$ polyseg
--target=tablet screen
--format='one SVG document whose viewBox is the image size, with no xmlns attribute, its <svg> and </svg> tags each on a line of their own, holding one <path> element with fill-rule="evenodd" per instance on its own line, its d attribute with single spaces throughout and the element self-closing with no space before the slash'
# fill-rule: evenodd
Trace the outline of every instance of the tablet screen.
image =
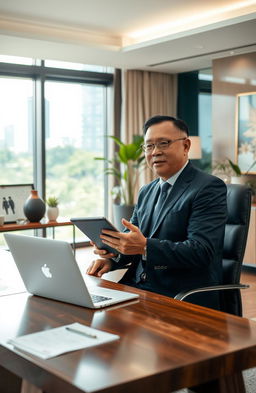
<svg viewBox="0 0 256 393">
<path fill-rule="evenodd" d="M 94 242 L 99 249 L 104 249 L 115 254 L 118 254 L 117 250 L 103 243 L 100 237 L 101 234 L 103 229 L 107 229 L 115 231 L 119 231 L 104 217 L 90 217 L 88 218 L 71 218 L 70 221 L 76 225 L 88 238 Z"/>
</svg>

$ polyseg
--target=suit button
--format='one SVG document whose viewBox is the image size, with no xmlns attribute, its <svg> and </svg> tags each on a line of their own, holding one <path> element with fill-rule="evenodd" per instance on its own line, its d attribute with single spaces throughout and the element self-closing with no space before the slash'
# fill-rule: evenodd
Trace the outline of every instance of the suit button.
<svg viewBox="0 0 256 393">
<path fill-rule="evenodd" d="M 142 274 L 141 272 L 140 278 L 142 282 L 145 282 L 147 277 L 145 272 L 143 272 Z"/>
</svg>

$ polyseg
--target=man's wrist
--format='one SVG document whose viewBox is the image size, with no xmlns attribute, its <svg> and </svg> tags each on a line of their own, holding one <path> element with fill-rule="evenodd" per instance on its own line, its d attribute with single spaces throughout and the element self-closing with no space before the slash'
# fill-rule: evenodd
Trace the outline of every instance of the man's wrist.
<svg viewBox="0 0 256 393">
<path fill-rule="evenodd" d="M 121 257 L 121 254 L 118 254 L 114 257 L 110 258 L 111 261 L 118 263 Z"/>
</svg>

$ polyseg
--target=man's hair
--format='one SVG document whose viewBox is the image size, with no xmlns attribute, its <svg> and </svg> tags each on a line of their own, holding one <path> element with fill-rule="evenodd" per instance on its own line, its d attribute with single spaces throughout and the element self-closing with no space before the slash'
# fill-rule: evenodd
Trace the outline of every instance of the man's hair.
<svg viewBox="0 0 256 393">
<path fill-rule="evenodd" d="M 174 117 L 162 115 L 157 115 L 148 119 L 145 123 L 143 127 L 143 131 L 145 135 L 149 127 L 151 127 L 151 126 L 165 121 L 169 121 L 173 123 L 178 129 L 184 132 L 189 136 L 189 130 L 187 124 L 182 120 Z"/>
</svg>

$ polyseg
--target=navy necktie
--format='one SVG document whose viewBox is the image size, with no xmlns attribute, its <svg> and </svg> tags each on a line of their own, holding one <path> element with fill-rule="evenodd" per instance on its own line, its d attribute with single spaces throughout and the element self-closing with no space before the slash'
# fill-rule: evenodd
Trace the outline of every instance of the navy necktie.
<svg viewBox="0 0 256 393">
<path fill-rule="evenodd" d="M 171 186 L 169 182 L 165 182 L 160 185 L 160 191 L 157 202 L 155 206 L 155 208 L 152 213 L 151 224 L 152 228 L 154 227 L 155 223 L 158 218 L 168 194 L 168 192 Z M 144 272 L 143 274 L 144 269 L 142 260 L 140 261 L 137 268 L 136 273 L 136 283 L 138 283 L 142 280 L 143 282 L 142 278 L 144 274 L 144 279 L 146 279 L 146 276 Z"/>
<path fill-rule="evenodd" d="M 154 210 L 152 214 L 151 226 L 153 227 L 154 226 L 156 221 L 158 218 L 168 194 L 168 192 L 171 186 L 170 183 L 166 182 L 165 182 L 160 185 L 160 191 L 158 199 Z"/>
</svg>

